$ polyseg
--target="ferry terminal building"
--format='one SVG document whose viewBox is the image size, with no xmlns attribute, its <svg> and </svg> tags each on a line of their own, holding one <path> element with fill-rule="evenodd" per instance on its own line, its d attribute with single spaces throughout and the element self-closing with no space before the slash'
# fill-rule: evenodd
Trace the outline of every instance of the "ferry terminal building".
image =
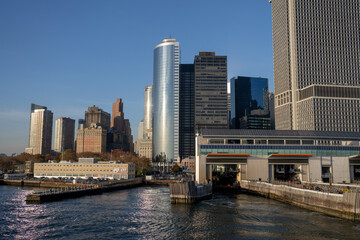
<svg viewBox="0 0 360 240">
<path fill-rule="evenodd" d="M 270 182 L 275 181 L 327 182 L 340 183 L 353 183 L 360 182 L 360 133 L 352 132 L 335 132 L 291 130 L 229 129 L 204 129 L 196 138 L 196 181 L 200 184 L 204 184 L 213 179 L 213 175 L 220 171 L 231 171 L 235 173 L 236 177 L 236 181 L 247 180 L 258 180 Z"/>
</svg>

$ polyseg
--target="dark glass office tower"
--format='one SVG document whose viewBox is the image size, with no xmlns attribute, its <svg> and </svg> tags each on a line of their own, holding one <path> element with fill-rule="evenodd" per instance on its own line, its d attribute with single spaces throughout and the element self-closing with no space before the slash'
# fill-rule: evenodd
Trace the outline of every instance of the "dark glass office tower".
<svg viewBox="0 0 360 240">
<path fill-rule="evenodd" d="M 227 56 L 216 56 L 214 52 L 200 52 L 199 55 L 195 56 L 194 64 L 195 100 L 195 131 L 208 128 L 228 128 L 227 103 Z"/>
<path fill-rule="evenodd" d="M 180 64 L 180 95 L 179 93 L 180 111 L 179 115 L 180 117 L 180 127 L 179 134 L 180 138 L 179 143 L 179 149 L 180 159 L 195 155 L 195 146 L 194 123 L 194 64 Z"/>
<path fill-rule="evenodd" d="M 231 79 L 231 117 L 230 128 L 235 129 L 271 129 L 269 106 L 268 79 L 264 78 L 243 77 L 239 76 Z"/>
</svg>

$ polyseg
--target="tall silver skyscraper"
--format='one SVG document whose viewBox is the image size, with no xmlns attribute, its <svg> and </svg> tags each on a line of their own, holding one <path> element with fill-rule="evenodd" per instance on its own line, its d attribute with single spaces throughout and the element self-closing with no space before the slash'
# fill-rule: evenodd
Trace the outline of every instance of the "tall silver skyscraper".
<svg viewBox="0 0 360 240">
<path fill-rule="evenodd" d="M 154 66 L 153 89 L 153 156 L 156 160 L 157 157 L 165 158 L 169 161 L 171 160 L 175 161 L 178 159 L 179 137 L 179 63 L 180 59 L 179 44 L 175 39 L 164 39 L 161 44 L 157 45 L 154 50 Z"/>
<path fill-rule="evenodd" d="M 343 131 L 360 132 L 360 126 L 360 26 L 360 0 L 269 0 L 272 4 L 273 44 L 274 60 L 275 102 L 275 111 L 276 129 L 312 130 L 327 131 Z"/>
<path fill-rule="evenodd" d="M 152 128 L 152 119 L 153 103 L 152 98 L 153 86 L 151 85 L 147 86 L 146 86 L 144 90 L 144 122 L 143 133 L 144 137 L 147 130 L 151 130 Z"/>
<path fill-rule="evenodd" d="M 53 113 L 44 107 L 42 108 L 32 109 L 30 121 L 30 136 L 29 147 L 25 149 L 25 153 L 36 154 L 41 154 L 43 155 L 51 153 L 52 137 L 52 131 Z"/>
</svg>

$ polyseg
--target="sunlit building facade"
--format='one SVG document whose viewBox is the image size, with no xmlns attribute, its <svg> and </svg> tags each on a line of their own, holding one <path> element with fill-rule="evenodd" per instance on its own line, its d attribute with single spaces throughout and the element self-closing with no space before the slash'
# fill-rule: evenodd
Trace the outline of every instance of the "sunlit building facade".
<svg viewBox="0 0 360 240">
<path fill-rule="evenodd" d="M 180 58 L 179 43 L 174 39 L 164 39 L 161 44 L 157 45 L 154 50 L 154 65 L 153 88 L 153 158 L 155 159 L 160 158 L 168 161 L 177 161 L 179 149 L 179 64 Z"/>
<path fill-rule="evenodd" d="M 360 132 L 360 6 L 360 2 L 356 0 L 318 0 L 314 1 L 304 0 L 271 0 L 272 10 L 274 66 L 275 108 L 276 129 L 287 130 L 291 129 L 296 130 L 339 131 Z"/>
<path fill-rule="evenodd" d="M 54 147 L 54 151 L 60 153 L 68 149 L 74 150 L 74 142 L 75 124 L 75 120 L 70 118 L 61 117 L 61 118 L 55 120 L 55 128 Z"/>
</svg>

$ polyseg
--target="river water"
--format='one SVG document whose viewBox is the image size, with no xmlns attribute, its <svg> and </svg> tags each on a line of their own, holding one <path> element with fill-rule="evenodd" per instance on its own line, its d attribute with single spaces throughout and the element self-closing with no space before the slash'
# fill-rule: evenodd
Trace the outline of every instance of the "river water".
<svg viewBox="0 0 360 240">
<path fill-rule="evenodd" d="M 203 201 L 191 206 L 170 204 L 169 187 L 142 187 L 118 191 L 99 195 L 48 203 L 40 205 L 26 205 L 25 200 L 26 193 L 32 192 L 32 188 L 22 188 L 7 186 L 0 186 L 0 239 L 127 239 L 360 239 L 360 223 L 353 222 L 332 217 L 298 208 L 272 200 L 243 194 L 233 195 L 215 194 L 212 200 Z"/>
</svg>

